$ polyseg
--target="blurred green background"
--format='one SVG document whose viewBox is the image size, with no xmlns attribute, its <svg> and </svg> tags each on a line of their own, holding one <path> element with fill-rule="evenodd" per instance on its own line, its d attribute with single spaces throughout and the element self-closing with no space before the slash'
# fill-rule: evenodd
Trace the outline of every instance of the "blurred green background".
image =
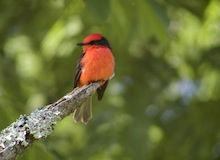
<svg viewBox="0 0 220 160">
<path fill-rule="evenodd" d="M 96 96 L 93 97 L 93 118 L 88 125 L 76 124 L 72 121 L 72 115 L 67 117 L 55 127 L 54 134 L 46 139 L 34 143 L 33 147 L 28 149 L 18 160 L 36 160 L 40 159 L 55 160 L 175 160 L 197 160 L 220 159 L 220 39 L 220 0 L 194 0 L 190 1 L 180 0 L 69 0 L 22 0 L 18 1 L 6 0 L 0 0 L 0 131 L 17 119 L 21 113 L 29 115 L 32 110 L 50 103 L 54 102 L 72 89 L 73 85 L 73 76 L 75 72 L 76 62 L 83 50 L 74 44 L 82 41 L 85 36 L 92 33 L 101 33 L 110 41 L 116 61 L 116 75 L 110 82 L 103 100 L 99 103 Z"/>
</svg>

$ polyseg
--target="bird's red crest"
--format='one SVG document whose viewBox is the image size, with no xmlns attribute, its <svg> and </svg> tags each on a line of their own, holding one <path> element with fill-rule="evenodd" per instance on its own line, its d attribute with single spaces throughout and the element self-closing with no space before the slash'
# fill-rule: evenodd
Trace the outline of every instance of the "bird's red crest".
<svg viewBox="0 0 220 160">
<path fill-rule="evenodd" d="M 99 40 L 101 40 L 103 36 L 101 34 L 95 33 L 97 34 L 92 34 L 87 36 L 83 41 L 83 43 L 88 43 L 92 41 Z"/>
</svg>

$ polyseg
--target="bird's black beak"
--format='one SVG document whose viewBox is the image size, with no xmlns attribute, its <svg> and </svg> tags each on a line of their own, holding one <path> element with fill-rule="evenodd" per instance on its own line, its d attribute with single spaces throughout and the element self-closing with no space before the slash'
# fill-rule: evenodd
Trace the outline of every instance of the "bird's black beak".
<svg viewBox="0 0 220 160">
<path fill-rule="evenodd" d="M 75 45 L 82 46 L 87 45 L 84 43 L 78 43 Z"/>
</svg>

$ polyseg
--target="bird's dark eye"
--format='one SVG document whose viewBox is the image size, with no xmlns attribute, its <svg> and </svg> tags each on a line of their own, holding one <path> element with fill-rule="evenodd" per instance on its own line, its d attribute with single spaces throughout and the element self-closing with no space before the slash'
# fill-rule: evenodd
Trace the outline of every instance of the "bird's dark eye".
<svg viewBox="0 0 220 160">
<path fill-rule="evenodd" d="M 86 44 L 87 45 L 96 45 L 105 46 L 111 49 L 111 48 L 107 40 L 107 38 L 106 40 L 103 36 L 102 39 L 98 40 L 93 40 Z"/>
</svg>

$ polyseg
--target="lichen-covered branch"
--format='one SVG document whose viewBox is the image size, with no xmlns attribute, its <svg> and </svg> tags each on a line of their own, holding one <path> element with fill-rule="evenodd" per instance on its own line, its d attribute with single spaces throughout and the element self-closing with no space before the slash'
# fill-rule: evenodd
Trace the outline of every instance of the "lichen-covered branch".
<svg viewBox="0 0 220 160">
<path fill-rule="evenodd" d="M 71 113 L 84 102 L 87 97 L 91 95 L 100 86 L 100 82 L 96 82 L 84 87 L 74 89 L 73 91 L 67 94 L 56 102 L 54 103 L 35 110 L 28 116 L 22 115 L 13 123 L 5 129 L 1 131 L 0 138 L 0 160 L 8 160 L 15 159 L 27 148 L 36 140 L 43 138 L 45 138 L 49 135 L 53 133 L 53 126 L 57 124 L 57 122 L 61 120 Z"/>
</svg>

